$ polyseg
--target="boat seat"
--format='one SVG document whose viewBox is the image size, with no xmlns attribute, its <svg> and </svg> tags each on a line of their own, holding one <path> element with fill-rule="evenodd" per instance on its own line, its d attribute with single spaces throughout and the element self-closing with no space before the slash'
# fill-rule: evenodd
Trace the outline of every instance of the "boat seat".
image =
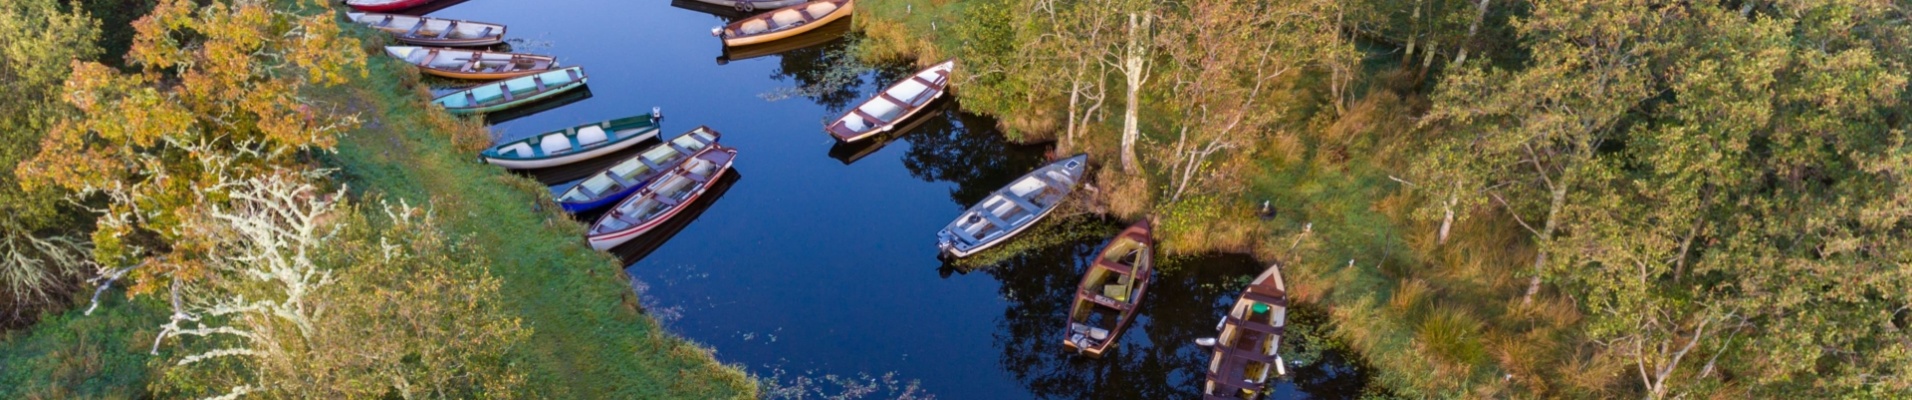
<svg viewBox="0 0 1912 400">
<path fill-rule="evenodd" d="M 600 126 L 586 126 L 578 130 L 576 135 L 578 143 L 582 146 L 589 146 L 608 141 L 607 133 Z"/>
<path fill-rule="evenodd" d="M 828 14 L 834 11 L 838 8 L 835 3 L 819 2 L 809 6 L 804 10 L 814 17 L 820 17 Z"/>
<path fill-rule="evenodd" d="M 479 34 L 474 37 L 479 38 L 483 38 L 490 37 L 491 33 L 494 29 L 494 27 L 485 27 Z"/>
<path fill-rule="evenodd" d="M 451 21 L 450 24 L 437 35 L 436 34 L 436 38 L 441 39 L 446 39 L 455 32 L 458 26 L 459 21 Z"/>
<path fill-rule="evenodd" d="M 631 176 L 635 174 L 640 166 L 644 166 L 648 167 L 647 163 L 641 163 L 622 162 L 611 167 L 609 172 L 618 176 Z"/>
<path fill-rule="evenodd" d="M 1128 302 L 1128 296 L 1130 292 L 1128 286 L 1123 284 L 1104 285 L 1103 296 L 1122 302 Z"/>
<path fill-rule="evenodd" d="M 587 198 L 594 198 L 614 188 L 617 183 L 614 179 L 604 179 L 604 176 L 598 176 L 580 183 L 578 188 L 587 195 Z"/>
<path fill-rule="evenodd" d="M 555 154 L 565 152 L 571 150 L 571 140 L 564 135 L 560 134 L 552 134 L 546 136 L 541 139 L 540 146 L 545 154 Z"/>
<path fill-rule="evenodd" d="M 800 23 L 804 21 L 803 16 L 796 10 L 785 10 L 771 15 L 771 20 L 776 23 L 779 27 L 785 27 Z"/>
<path fill-rule="evenodd" d="M 1072 332 L 1084 335 L 1088 337 L 1099 341 L 1106 340 L 1111 332 L 1106 329 L 1086 325 L 1079 323 L 1072 322 L 1070 327 Z"/>
<path fill-rule="evenodd" d="M 500 156 L 508 158 L 517 157 L 528 157 L 534 155 L 533 150 L 530 145 L 524 142 L 517 142 L 499 149 L 497 152 Z"/>
<path fill-rule="evenodd" d="M 769 26 L 767 21 L 759 19 L 745 22 L 738 30 L 742 35 L 752 35 L 763 32 L 768 30 Z"/>
</svg>

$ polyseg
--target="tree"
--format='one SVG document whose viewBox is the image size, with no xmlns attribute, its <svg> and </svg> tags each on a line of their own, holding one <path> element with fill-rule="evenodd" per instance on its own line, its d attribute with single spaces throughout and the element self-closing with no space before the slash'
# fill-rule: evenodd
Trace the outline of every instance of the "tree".
<svg viewBox="0 0 1912 400">
<path fill-rule="evenodd" d="M 1345 42 L 1331 16 L 1340 14 L 1339 3 L 1327 1 L 1274 2 L 1212 0 L 1191 2 L 1184 11 L 1164 15 L 1158 40 L 1167 73 L 1167 107 L 1186 117 L 1175 119 L 1179 132 L 1175 146 L 1164 154 L 1171 182 L 1168 196 L 1171 202 L 1178 201 L 1218 152 L 1251 146 L 1262 132 L 1283 116 L 1287 106 L 1271 100 L 1271 93 L 1293 75 L 1306 68 L 1344 69 L 1358 57 L 1353 47 Z"/>
<path fill-rule="evenodd" d="M 50 0 L 22 0 L 0 4 L 0 92 L 8 93 L 7 101 L 0 101 L 0 132 L 6 132 L 15 144 L 0 147 L 0 213 L 7 216 L 0 220 L 0 309 L 10 310 L 0 318 L 0 327 L 32 318 L 36 311 L 57 303 L 75 285 L 90 265 L 83 231 L 71 228 L 77 213 L 61 205 L 61 193 L 43 188 L 31 190 L 22 187 L 15 174 L 15 166 L 38 151 L 37 141 L 52 124 L 69 110 L 56 98 L 69 64 L 75 60 L 91 60 L 100 54 L 95 42 L 100 34 L 98 23 L 82 12 L 62 12 L 57 2 Z"/>
<path fill-rule="evenodd" d="M 1640 0 L 1619 2 L 1570 0 L 1536 3 L 1532 17 L 1517 25 L 1534 58 L 1520 71 L 1498 71 L 1478 65 L 1462 68 L 1446 78 L 1434 97 L 1435 105 L 1423 123 L 1443 124 L 1456 133 L 1433 146 L 1448 153 L 1433 153 L 1432 168 L 1468 172 L 1435 174 L 1462 177 L 1457 185 L 1495 200 L 1532 235 L 1539 247 L 1522 303 L 1526 305 L 1539 290 L 1560 224 L 1560 214 L 1585 175 L 1599 148 L 1624 130 L 1623 117 L 1652 96 L 1644 58 L 1661 45 L 1654 36 L 1672 8 L 1659 7 Z"/>
<path fill-rule="evenodd" d="M 138 33 L 127 59 L 143 72 L 130 75 L 94 62 L 74 62 L 64 98 L 79 111 L 79 117 L 57 122 L 41 144 L 42 152 L 18 167 L 29 191 L 56 186 L 105 200 L 93 239 L 96 260 L 120 273 L 130 268 L 135 295 L 170 286 L 170 280 L 194 281 L 207 274 L 198 256 L 208 249 L 178 228 L 207 206 L 227 200 L 222 189 L 298 158 L 303 152 L 329 149 L 338 134 L 357 124 L 353 116 L 300 95 L 302 89 L 343 83 L 343 73 L 363 70 L 363 55 L 356 40 L 344 36 L 329 13 L 276 9 L 259 1 L 215 2 L 202 7 L 192 0 L 165 0 L 152 13 L 133 24 Z M 321 10 L 326 4 L 314 0 L 294 4 Z"/>
<path fill-rule="evenodd" d="M 302 174 L 285 171 L 237 182 L 225 190 L 232 201 L 184 224 L 183 228 L 209 246 L 201 259 L 209 277 L 172 292 L 175 313 L 154 341 L 154 351 L 169 341 L 185 351 L 174 360 L 162 389 L 182 394 L 235 396 L 256 393 L 300 398 L 425 397 L 445 398 L 510 397 L 522 377 L 502 358 L 530 334 L 499 304 L 497 279 L 487 276 L 488 262 L 436 224 L 428 211 L 402 204 L 382 206 L 378 215 L 344 204 L 338 193 L 319 193 Z"/>
</svg>

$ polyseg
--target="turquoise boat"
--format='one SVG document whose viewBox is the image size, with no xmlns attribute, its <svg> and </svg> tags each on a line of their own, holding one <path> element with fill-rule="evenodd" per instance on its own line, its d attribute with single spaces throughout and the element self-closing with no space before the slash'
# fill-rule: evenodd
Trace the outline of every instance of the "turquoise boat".
<svg viewBox="0 0 1912 400">
<path fill-rule="evenodd" d="M 471 114 L 497 111 L 533 102 L 582 87 L 586 84 L 587 77 L 581 67 L 574 66 L 556 70 L 483 84 L 441 96 L 433 101 L 454 114 Z"/>
</svg>

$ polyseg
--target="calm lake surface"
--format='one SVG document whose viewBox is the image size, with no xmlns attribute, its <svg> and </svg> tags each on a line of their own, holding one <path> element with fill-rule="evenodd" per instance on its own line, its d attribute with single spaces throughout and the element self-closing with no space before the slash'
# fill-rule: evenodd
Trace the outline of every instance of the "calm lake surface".
<svg viewBox="0 0 1912 400">
<path fill-rule="evenodd" d="M 471 0 L 430 12 L 431 16 L 508 24 L 513 51 L 556 55 L 563 65 L 582 65 L 589 75 L 589 92 L 538 107 L 545 110 L 492 116 L 494 136 L 505 139 L 662 108 L 667 138 L 703 124 L 723 133 L 722 143 L 739 149 L 736 174 L 663 231 L 620 249 L 651 313 L 672 331 L 716 349 L 717 358 L 764 376 L 884 375 L 920 381 L 922 389 L 944 399 L 1094 398 L 1170 399 L 1195 397 L 1209 356 L 1191 340 L 1214 335 L 1215 322 L 1249 277 L 1266 267 L 1240 255 L 1167 260 L 1145 297 L 1137 323 L 1126 331 L 1119 348 L 1103 359 L 1085 359 L 1064 352 L 1059 331 L 1082 266 L 1102 242 L 1125 224 L 1079 216 L 1049 220 L 1071 232 L 1099 232 L 1019 254 L 993 266 L 967 272 L 944 264 L 936 255 L 934 233 L 970 204 L 1044 162 L 1046 147 L 1006 144 L 989 118 L 959 112 L 953 101 L 943 101 L 916 126 L 880 147 L 841 147 L 821 130 L 822 123 L 912 69 L 906 65 L 863 67 L 841 56 L 848 42 L 840 39 L 805 49 L 718 64 L 724 48 L 708 31 L 727 21 L 720 16 L 673 6 L 665 0 Z M 1311 349 L 1305 338 L 1283 343 L 1291 375 L 1278 387 L 1276 398 L 1351 398 L 1365 387 L 1366 375 L 1332 351 Z M 582 170 L 535 172 L 559 191 Z M 1304 337 L 1321 312 L 1301 309 L 1292 330 Z"/>
</svg>

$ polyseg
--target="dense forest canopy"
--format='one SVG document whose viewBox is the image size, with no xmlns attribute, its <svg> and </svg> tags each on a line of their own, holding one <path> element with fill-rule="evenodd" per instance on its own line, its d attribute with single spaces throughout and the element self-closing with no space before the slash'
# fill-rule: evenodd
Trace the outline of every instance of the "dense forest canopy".
<svg viewBox="0 0 1912 400">
<path fill-rule="evenodd" d="M 956 90 L 966 108 L 997 116 L 1016 140 L 1055 141 L 1059 153 L 1088 152 L 1099 161 L 1095 208 L 1121 218 L 1161 217 L 1162 245 L 1172 253 L 1245 252 L 1283 265 L 1297 299 L 1327 306 L 1334 336 L 1379 368 L 1374 394 L 1408 397 L 1906 397 L 1912 387 L 1912 149 L 1907 130 L 1912 127 L 1912 7 L 1895 1 L 1395 0 L 900 0 L 867 3 L 856 18 L 862 58 L 962 59 Z M 289 397 L 507 397 L 566 378 L 522 350 L 540 332 L 503 292 L 512 287 L 466 239 L 474 224 L 436 220 L 431 207 L 333 185 L 333 155 L 370 109 L 349 86 L 375 74 L 399 76 L 367 58 L 378 49 L 323 1 L 17 1 L 0 5 L 0 128 L 16 145 L 0 147 L 0 215 L 0 327 L 19 328 L 107 296 L 128 296 L 159 312 L 152 323 L 112 333 L 154 356 L 146 383 L 127 395 L 208 396 L 255 393 Z M 433 114 L 407 117 L 469 140 L 481 128 Z M 660 360 L 708 364 L 708 353 L 671 341 Z M 711 366 L 724 394 L 736 375 Z M 329 350 L 348 344 L 374 344 L 352 355 Z"/>
<path fill-rule="evenodd" d="M 1383 388 L 1401 395 L 1692 396 L 1881 395 L 1911 391 L 1912 254 L 1908 249 L 1908 82 L 1912 30 L 1905 5 L 1879 1 L 1293 1 L 973 0 L 876 8 L 863 24 L 878 47 L 865 53 L 953 55 L 966 61 L 964 107 L 1001 116 L 1015 135 L 1119 161 L 1096 178 L 1111 190 L 1103 200 L 1117 215 L 1165 214 L 1166 247 L 1183 251 L 1251 249 L 1302 271 L 1298 291 L 1336 307 L 1339 334 L 1381 367 Z M 1248 213 L 1264 199 L 1284 204 L 1287 217 L 1260 224 Z M 951 26 L 942 32 L 908 28 L 932 22 Z"/>
</svg>

